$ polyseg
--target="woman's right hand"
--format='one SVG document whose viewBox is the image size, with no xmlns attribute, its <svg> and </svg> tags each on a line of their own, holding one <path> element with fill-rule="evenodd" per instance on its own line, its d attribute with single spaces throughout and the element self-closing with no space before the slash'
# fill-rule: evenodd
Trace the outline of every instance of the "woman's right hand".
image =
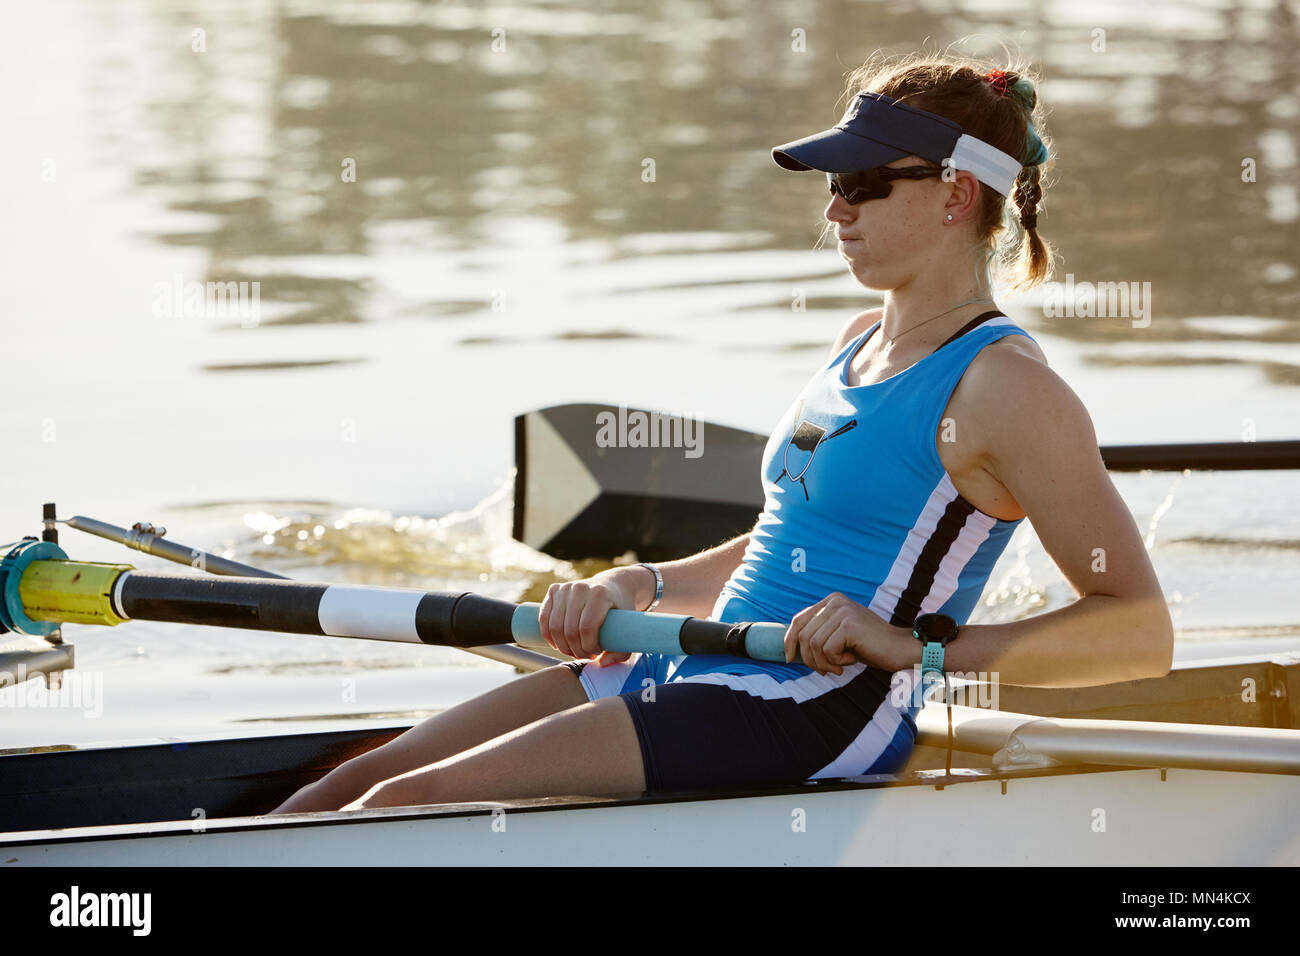
<svg viewBox="0 0 1300 956">
<path fill-rule="evenodd" d="M 628 660 L 629 654 L 601 651 L 597 634 L 607 612 L 612 609 L 634 610 L 634 589 L 620 573 L 603 573 L 581 581 L 550 584 L 539 610 L 539 626 L 542 638 L 557 651 L 579 659 L 597 658 L 597 667 Z"/>
</svg>

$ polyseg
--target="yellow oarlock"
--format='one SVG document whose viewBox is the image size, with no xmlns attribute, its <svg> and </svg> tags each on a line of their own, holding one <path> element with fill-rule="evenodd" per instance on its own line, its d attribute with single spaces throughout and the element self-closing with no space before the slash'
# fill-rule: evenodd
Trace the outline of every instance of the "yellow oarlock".
<svg viewBox="0 0 1300 956">
<path fill-rule="evenodd" d="M 19 585 L 19 595 L 25 612 L 32 620 L 79 624 L 116 625 L 126 620 L 114 612 L 110 598 L 113 587 L 121 573 L 134 569 L 131 565 L 84 562 L 65 560 L 36 560 L 24 569 Z"/>
</svg>

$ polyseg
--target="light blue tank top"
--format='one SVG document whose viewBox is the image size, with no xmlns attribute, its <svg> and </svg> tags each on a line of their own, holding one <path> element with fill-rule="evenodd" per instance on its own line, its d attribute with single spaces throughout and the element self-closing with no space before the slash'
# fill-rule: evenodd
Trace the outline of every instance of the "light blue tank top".
<svg viewBox="0 0 1300 956">
<path fill-rule="evenodd" d="M 998 519 L 982 512 L 959 495 L 937 454 L 936 439 L 945 407 L 968 365 L 982 348 L 1009 334 L 1029 334 L 997 311 L 975 318 L 937 350 L 884 382 L 850 387 L 845 383 L 849 363 L 881 323 L 858 336 L 814 375 L 772 432 L 762 459 L 765 507 L 752 533 L 743 559 L 722 589 L 712 614 L 715 619 L 786 621 L 835 590 L 868 607 L 895 626 L 909 627 L 920 613 L 941 612 L 964 624 L 978 601 L 994 565 L 1019 522 Z"/>
</svg>

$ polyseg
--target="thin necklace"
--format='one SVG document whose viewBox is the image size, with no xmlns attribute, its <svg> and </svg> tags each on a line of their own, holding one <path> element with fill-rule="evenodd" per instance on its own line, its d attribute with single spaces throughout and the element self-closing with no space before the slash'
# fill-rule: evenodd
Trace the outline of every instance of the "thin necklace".
<svg viewBox="0 0 1300 956">
<path fill-rule="evenodd" d="M 905 330 L 894 337 L 887 339 L 891 347 L 898 339 L 919 327 L 946 315 L 964 306 L 981 302 L 992 304 L 992 299 L 986 298 L 975 298 L 963 302 L 943 312 Z M 882 320 L 882 336 L 883 334 L 883 318 Z"/>
</svg>

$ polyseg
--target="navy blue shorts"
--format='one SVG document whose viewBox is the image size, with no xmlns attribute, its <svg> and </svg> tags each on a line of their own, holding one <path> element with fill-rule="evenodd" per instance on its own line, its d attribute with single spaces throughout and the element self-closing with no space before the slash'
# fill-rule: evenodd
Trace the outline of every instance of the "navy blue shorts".
<svg viewBox="0 0 1300 956">
<path fill-rule="evenodd" d="M 642 753 L 647 791 L 732 789 L 795 784 L 806 780 L 898 772 L 907 761 L 915 741 L 919 700 L 913 692 L 914 671 L 892 673 L 859 663 L 845 668 L 841 675 L 821 674 L 801 665 L 759 662 L 722 655 L 673 656 L 636 654 L 624 662 L 601 667 L 586 661 L 568 662 L 591 700 L 617 695 L 624 701 L 634 722 Z"/>
</svg>

